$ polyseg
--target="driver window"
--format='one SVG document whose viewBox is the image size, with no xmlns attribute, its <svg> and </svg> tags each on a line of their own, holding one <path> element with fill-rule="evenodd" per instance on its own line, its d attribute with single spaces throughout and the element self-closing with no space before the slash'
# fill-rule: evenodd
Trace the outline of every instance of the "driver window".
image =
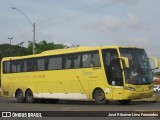
<svg viewBox="0 0 160 120">
<path fill-rule="evenodd" d="M 112 49 L 108 50 L 103 50 L 103 59 L 105 67 L 106 76 L 107 78 L 108 84 L 115 86 L 122 86 L 123 84 L 122 73 L 120 65 L 120 62 L 118 58 L 118 54 L 116 49 Z"/>
</svg>

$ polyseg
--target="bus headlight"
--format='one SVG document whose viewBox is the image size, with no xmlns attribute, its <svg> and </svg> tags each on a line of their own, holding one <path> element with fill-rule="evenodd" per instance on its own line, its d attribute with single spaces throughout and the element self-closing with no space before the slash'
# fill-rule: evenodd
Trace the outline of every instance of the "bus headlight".
<svg viewBox="0 0 160 120">
<path fill-rule="evenodd" d="M 126 86 L 124 86 L 125 91 L 126 90 L 135 91 L 135 88 Z"/>
<path fill-rule="evenodd" d="M 154 86 L 149 86 L 149 90 L 153 90 Z"/>
</svg>

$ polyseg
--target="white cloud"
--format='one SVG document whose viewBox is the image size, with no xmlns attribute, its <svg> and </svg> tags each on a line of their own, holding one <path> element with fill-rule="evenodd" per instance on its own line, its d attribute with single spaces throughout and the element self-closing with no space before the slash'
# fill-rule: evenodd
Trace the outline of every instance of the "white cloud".
<svg viewBox="0 0 160 120">
<path fill-rule="evenodd" d="M 113 16 L 105 16 L 102 20 L 100 25 L 100 29 L 104 31 L 107 30 L 107 31 L 110 30 L 108 31 L 112 30 L 111 31 L 120 29 L 121 27 L 122 29 L 122 23 L 117 17 Z"/>
<path fill-rule="evenodd" d="M 145 22 L 142 22 L 140 18 L 136 15 L 132 13 L 128 13 L 128 15 L 126 15 L 126 19 L 118 18 L 120 17 L 113 16 L 107 15 L 109 16 L 104 16 L 101 20 L 93 23 L 88 23 L 89 26 L 93 28 L 102 32 L 102 31 L 104 32 L 105 31 L 110 32 L 114 32 L 128 30 L 126 31 L 133 30 L 137 30 L 135 31 L 139 30 L 144 29 L 145 26 L 146 28 Z"/>
<path fill-rule="evenodd" d="M 130 5 L 135 4 L 139 1 L 137 0 L 123 0 L 121 1 L 127 4 L 132 4 Z"/>
<path fill-rule="evenodd" d="M 140 36 L 136 35 L 138 36 L 134 36 L 119 38 L 117 38 L 117 43 L 120 45 L 127 45 L 140 47 L 147 48 L 147 49 L 151 47 L 151 45 L 153 45 L 152 39 L 149 37 L 144 36 Z"/>
<path fill-rule="evenodd" d="M 129 13 L 128 16 L 127 25 L 130 27 L 135 28 L 139 28 L 143 26 L 142 23 L 138 17 L 139 16 L 134 15 L 136 14 Z"/>
<path fill-rule="evenodd" d="M 103 4 L 107 2 L 110 3 L 118 2 L 122 2 L 126 4 L 133 5 L 137 3 L 139 1 L 137 0 L 120 0 L 122 1 L 118 0 L 83 0 L 85 3 L 86 1 L 92 3 Z"/>
</svg>

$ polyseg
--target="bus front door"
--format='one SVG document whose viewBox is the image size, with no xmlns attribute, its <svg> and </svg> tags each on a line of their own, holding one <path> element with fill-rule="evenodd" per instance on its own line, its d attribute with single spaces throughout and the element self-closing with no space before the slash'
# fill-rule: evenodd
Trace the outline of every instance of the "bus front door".
<svg viewBox="0 0 160 120">
<path fill-rule="evenodd" d="M 112 95 L 112 99 L 115 100 L 122 100 L 123 96 L 123 83 L 122 70 L 120 66 L 120 62 L 119 59 L 115 59 L 111 64 L 111 81 Z"/>
<path fill-rule="evenodd" d="M 112 97 L 113 100 L 122 100 L 123 96 L 123 80 L 122 71 L 120 63 L 120 60 L 118 58 L 118 53 L 116 49 L 106 49 L 102 51 L 103 55 L 103 60 L 105 68 L 106 77 L 107 81 L 110 86 Z"/>
</svg>

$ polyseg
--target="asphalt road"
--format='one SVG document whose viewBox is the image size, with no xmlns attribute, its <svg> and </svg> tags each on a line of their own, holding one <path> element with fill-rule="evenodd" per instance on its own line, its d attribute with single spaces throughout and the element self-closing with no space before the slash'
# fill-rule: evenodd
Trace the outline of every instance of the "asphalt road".
<svg viewBox="0 0 160 120">
<path fill-rule="evenodd" d="M 119 112 L 128 111 L 156 111 L 160 112 L 160 102 L 146 101 L 133 101 L 128 105 L 122 105 L 117 102 L 118 101 L 112 101 L 108 103 L 110 104 L 104 105 L 97 105 L 93 102 L 83 101 L 59 101 L 59 102 L 55 104 L 53 103 L 43 102 L 43 103 L 39 101 L 40 102 L 32 103 L 33 104 L 25 103 L 19 103 L 13 98 L 6 98 L 0 97 L 0 110 L 1 112 L 6 111 L 37 111 L 35 112 L 42 111 L 80 111 L 110 111 L 114 112 L 119 111 Z M 145 117 L 140 118 L 146 120 L 146 117 Z M 117 116 L 116 119 L 120 120 Z M 122 116 L 121 119 L 124 119 Z M 92 119 L 93 120 L 96 118 Z M 135 119 L 137 119 L 136 117 Z"/>
<path fill-rule="evenodd" d="M 93 102 L 83 101 L 59 101 L 59 102 L 55 104 L 53 103 L 43 102 L 38 102 L 30 104 L 28 103 L 19 103 L 13 98 L 6 98 L 0 97 L 0 111 L 147 111 L 160 111 L 160 102 L 144 101 L 133 101 L 128 105 L 122 105 L 117 102 L 118 101 L 112 101 L 108 103 L 110 104 L 104 105 L 97 105 Z"/>
</svg>

